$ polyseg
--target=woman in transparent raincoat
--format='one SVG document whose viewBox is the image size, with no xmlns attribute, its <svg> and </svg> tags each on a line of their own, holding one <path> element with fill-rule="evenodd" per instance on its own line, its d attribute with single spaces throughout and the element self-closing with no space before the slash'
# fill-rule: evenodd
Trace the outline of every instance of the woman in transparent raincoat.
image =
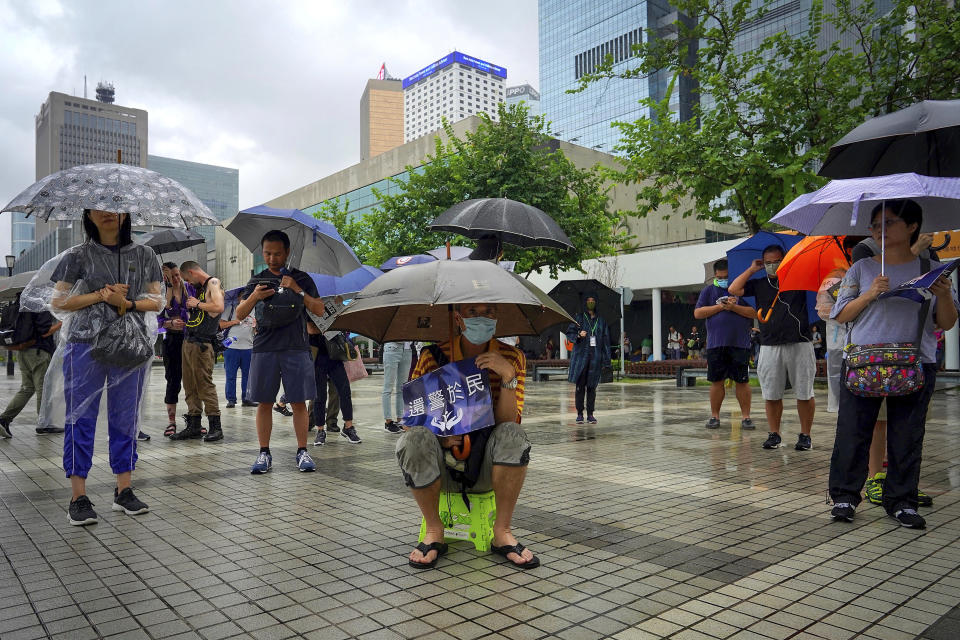
<svg viewBox="0 0 960 640">
<path fill-rule="evenodd" d="M 152 349 L 156 336 L 156 317 L 164 301 L 159 264 L 153 249 L 133 242 L 129 215 L 85 209 L 82 220 L 87 240 L 48 262 L 25 291 L 34 305 L 48 302 L 50 310 L 64 322 L 59 344 L 45 382 L 45 413 L 62 412 L 65 429 L 63 465 L 73 491 L 68 520 L 73 526 L 97 523 L 97 515 L 86 493 L 86 479 L 91 467 L 101 395 L 106 387 L 110 467 L 117 479 L 112 510 L 134 515 L 147 512 L 149 508 L 134 495 L 130 483 L 137 456 L 136 452 L 143 392 L 153 355 Z"/>
</svg>

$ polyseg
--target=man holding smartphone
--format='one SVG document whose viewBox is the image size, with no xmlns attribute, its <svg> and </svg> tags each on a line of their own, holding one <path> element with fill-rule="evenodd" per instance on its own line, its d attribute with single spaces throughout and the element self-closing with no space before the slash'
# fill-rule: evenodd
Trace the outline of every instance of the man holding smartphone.
<svg viewBox="0 0 960 640">
<path fill-rule="evenodd" d="M 707 337 L 706 357 L 708 365 L 708 380 L 711 384 L 710 391 L 710 402 L 711 416 L 705 425 L 709 430 L 720 427 L 719 413 L 725 396 L 724 382 L 728 378 L 736 384 L 736 396 L 742 413 L 741 428 L 751 430 L 756 428 L 750 416 L 751 406 L 751 390 L 749 384 L 750 333 L 755 310 L 728 293 L 728 260 L 722 259 L 714 263 L 714 280 L 701 291 L 694 313 L 696 319 L 706 321 Z"/>
</svg>

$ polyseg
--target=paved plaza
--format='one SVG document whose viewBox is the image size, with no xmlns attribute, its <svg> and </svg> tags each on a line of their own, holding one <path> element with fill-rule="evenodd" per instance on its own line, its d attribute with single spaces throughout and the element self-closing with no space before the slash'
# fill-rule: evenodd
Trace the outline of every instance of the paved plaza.
<svg viewBox="0 0 960 640">
<path fill-rule="evenodd" d="M 929 523 L 925 532 L 902 529 L 877 506 L 861 505 L 854 524 L 831 523 L 824 497 L 834 428 L 829 414 L 818 412 L 811 452 L 796 452 L 797 416 L 786 412 L 783 449 L 761 450 L 766 431 L 759 390 L 754 389 L 756 432 L 741 432 L 731 392 L 719 431 L 706 431 L 707 387 L 677 389 L 672 381 L 602 385 L 598 393 L 598 426 L 573 425 L 573 389 L 562 381 L 528 383 L 524 425 L 534 445 L 528 478 L 516 513 L 514 533 L 542 559 L 541 568 L 523 572 L 456 541 L 435 570 L 415 571 L 407 566 L 407 555 L 416 543 L 420 516 L 396 466 L 394 436 L 382 430 L 378 374 L 353 386 L 360 446 L 332 433 L 325 447 L 311 447 L 318 473 L 297 473 L 291 419 L 274 414 L 274 470 L 262 477 L 248 474 L 257 452 L 253 408 L 223 410 L 226 441 L 210 444 L 163 439 L 162 371 L 154 367 L 144 428 L 154 439 L 142 445 L 133 487 L 152 511 L 136 518 L 110 511 L 114 481 L 107 464 L 106 429 L 101 427 L 88 492 L 100 515 L 100 523 L 86 528 L 67 525 L 69 483 L 61 471 L 62 435 L 34 435 L 32 406 L 14 423 L 14 438 L 0 443 L 0 639 L 43 638 L 349 638 L 540 638 L 811 639 L 946 640 L 960 638 L 960 404 L 957 389 L 936 393 L 928 422 L 920 487 L 934 497 L 934 507 L 920 510 Z M 10 399 L 20 379 L 0 377 L 0 400 Z"/>
</svg>

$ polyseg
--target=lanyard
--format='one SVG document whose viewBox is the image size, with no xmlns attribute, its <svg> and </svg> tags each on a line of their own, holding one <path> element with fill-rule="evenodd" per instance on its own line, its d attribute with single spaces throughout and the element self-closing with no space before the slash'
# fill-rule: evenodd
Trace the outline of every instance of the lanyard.
<svg viewBox="0 0 960 640">
<path fill-rule="evenodd" d="M 592 329 L 591 327 L 590 335 L 595 335 L 597 327 L 600 319 L 598 315 L 594 321 Z M 589 315 L 585 315 L 585 324 L 589 326 Z"/>
</svg>

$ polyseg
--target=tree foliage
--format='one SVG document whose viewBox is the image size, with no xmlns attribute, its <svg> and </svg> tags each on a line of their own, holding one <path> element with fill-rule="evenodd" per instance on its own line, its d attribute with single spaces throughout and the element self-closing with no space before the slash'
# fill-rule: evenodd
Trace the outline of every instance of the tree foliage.
<svg viewBox="0 0 960 640">
<path fill-rule="evenodd" d="M 375 192 L 379 202 L 376 208 L 359 220 L 351 220 L 343 204 L 329 204 L 318 216 L 332 222 L 364 261 L 377 264 L 393 256 L 421 253 L 440 246 L 449 238 L 454 244 L 471 245 L 467 239 L 429 231 L 428 224 L 452 205 L 470 198 L 506 197 L 537 207 L 552 217 L 567 234 L 576 248 L 570 251 L 539 248 L 522 249 L 506 245 L 504 260 L 517 260 L 517 271 L 527 273 L 545 268 L 554 274 L 560 269 L 579 269 L 582 260 L 612 253 L 627 236 L 618 230 L 619 216 L 607 209 L 608 199 L 603 177 L 598 170 L 578 168 L 558 149 L 550 144 L 549 127 L 542 116 L 530 118 L 524 105 L 505 106 L 498 106 L 498 122 L 483 113 L 477 131 L 458 138 L 448 123 L 444 123 L 448 141 L 437 139 L 434 152 L 421 168 L 407 167 L 409 176 L 406 180 L 393 179 L 400 191 L 393 194 Z"/>
<path fill-rule="evenodd" d="M 652 117 L 618 125 L 623 136 L 617 150 L 626 156 L 627 167 L 613 176 L 624 183 L 643 183 L 637 199 L 639 216 L 667 205 L 679 214 L 723 223 L 739 217 L 750 231 L 760 230 L 779 209 L 797 195 L 822 186 L 824 180 L 815 175 L 831 144 L 864 120 L 925 99 L 960 98 L 960 9 L 943 0 L 896 0 L 892 11 L 881 16 L 872 1 L 837 0 L 835 12 L 825 16 L 821 0 L 814 0 L 806 32 L 793 37 L 783 32 L 766 37 L 756 49 L 744 52 L 737 50 L 738 38 L 767 12 L 768 0 L 754 13 L 751 0 L 675 0 L 672 4 L 689 19 L 677 21 L 677 39 L 659 39 L 652 30 L 635 50 L 632 70 L 615 70 L 610 57 L 592 74 L 582 77 L 580 90 L 603 78 L 637 79 L 661 72 L 671 79 L 665 98 L 642 100 Z M 700 97 L 692 118 L 680 123 L 669 110 L 670 97 L 681 76 L 696 81 Z M 855 44 L 843 48 L 837 40 L 822 49 L 825 30 L 847 34 Z"/>
</svg>

